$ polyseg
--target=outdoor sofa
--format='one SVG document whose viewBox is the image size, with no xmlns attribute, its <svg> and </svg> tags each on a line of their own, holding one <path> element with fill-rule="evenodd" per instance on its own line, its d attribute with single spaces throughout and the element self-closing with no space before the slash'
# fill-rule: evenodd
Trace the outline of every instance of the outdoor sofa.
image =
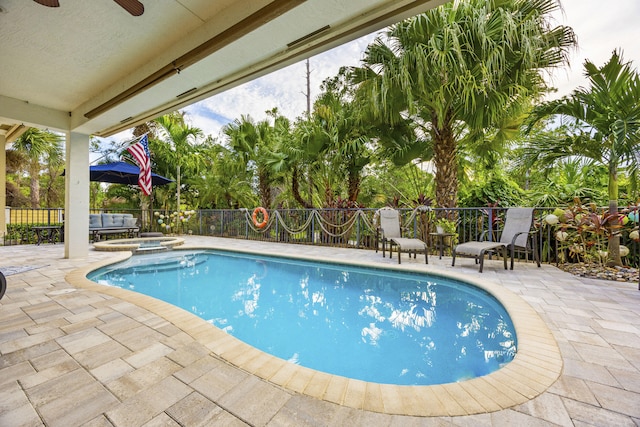
<svg viewBox="0 0 640 427">
<path fill-rule="evenodd" d="M 93 242 L 98 241 L 104 236 L 119 234 L 125 234 L 129 237 L 137 237 L 139 232 L 139 227 L 137 223 L 137 219 L 132 214 L 114 213 L 103 213 L 101 214 L 90 214 L 89 219 L 89 231 Z"/>
</svg>

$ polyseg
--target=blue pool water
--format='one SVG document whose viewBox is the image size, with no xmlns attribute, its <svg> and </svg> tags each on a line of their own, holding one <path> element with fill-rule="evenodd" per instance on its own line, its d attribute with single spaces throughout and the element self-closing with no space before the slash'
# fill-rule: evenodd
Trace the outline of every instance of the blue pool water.
<svg viewBox="0 0 640 427">
<path fill-rule="evenodd" d="M 189 252 L 180 251 L 155 255 L 144 255 L 92 272 L 88 277 L 93 281 L 146 294 L 188 310 L 254 347 L 291 362 L 329 373 L 372 382 L 406 385 L 426 385 L 453 382 L 488 374 L 514 358 L 516 350 L 516 337 L 511 320 L 502 305 L 488 293 L 470 285 L 439 277 L 416 274 L 215 251 Z"/>
</svg>

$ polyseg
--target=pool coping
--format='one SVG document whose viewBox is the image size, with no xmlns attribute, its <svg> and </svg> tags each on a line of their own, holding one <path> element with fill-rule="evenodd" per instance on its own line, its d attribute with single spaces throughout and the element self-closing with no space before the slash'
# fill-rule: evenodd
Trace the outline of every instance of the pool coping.
<svg viewBox="0 0 640 427">
<path fill-rule="evenodd" d="M 101 241 L 93 243 L 94 249 L 98 251 L 113 252 L 125 252 L 129 251 L 134 252 L 140 249 L 141 242 L 156 241 L 159 243 L 161 248 L 170 249 L 181 246 L 185 243 L 185 239 L 178 237 L 166 237 L 142 237 L 119 239 Z"/>
<path fill-rule="evenodd" d="M 263 352 L 230 335 L 192 313 L 157 299 L 128 290 L 101 285 L 85 278 L 90 271 L 130 258 L 132 252 L 114 252 L 115 257 L 67 273 L 66 280 L 76 286 L 120 298 L 150 311 L 169 321 L 209 349 L 214 356 L 244 371 L 287 390 L 347 407 L 394 415 L 431 416 L 457 416 L 493 412 L 524 403 L 546 391 L 560 376 L 563 366 L 560 350 L 551 332 L 536 311 L 522 298 L 503 287 L 486 280 L 467 277 L 458 273 L 427 270 L 430 274 L 462 281 L 486 290 L 504 306 L 512 319 L 518 339 L 518 350 L 514 360 L 491 374 L 455 383 L 425 386 L 408 386 L 372 383 L 325 373 L 291 363 Z M 419 273 L 426 272 L 411 265 L 377 265 L 373 263 L 340 260 L 339 263 L 353 266 Z M 176 247 L 175 251 L 206 249 L 264 255 L 261 251 L 231 249 L 214 245 L 195 245 Z M 272 256 L 335 263 L 336 259 L 301 255 L 269 253 Z"/>
</svg>

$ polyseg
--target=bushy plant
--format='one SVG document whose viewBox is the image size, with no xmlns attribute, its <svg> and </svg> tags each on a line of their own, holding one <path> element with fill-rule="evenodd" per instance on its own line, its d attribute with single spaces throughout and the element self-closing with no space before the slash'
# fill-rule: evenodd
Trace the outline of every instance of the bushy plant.
<svg viewBox="0 0 640 427">
<path fill-rule="evenodd" d="M 516 206 L 521 205 L 523 198 L 523 192 L 515 181 L 499 173 L 494 173 L 487 179 L 481 179 L 469 184 L 461 189 L 459 207 L 471 207 L 486 206 L 493 203 L 497 203 L 501 206 Z"/>
<path fill-rule="evenodd" d="M 632 239 L 637 239 L 637 212 L 633 211 L 627 214 L 612 215 L 607 212 L 601 212 L 595 204 L 582 205 L 578 200 L 572 205 L 564 209 L 558 208 L 546 216 L 544 222 L 547 226 L 552 227 L 552 236 L 557 243 L 559 261 L 566 262 L 580 262 L 604 264 L 608 257 L 607 251 L 609 238 L 615 233 L 626 234 Z M 623 258 L 629 254 L 629 249 L 621 244 L 620 253 Z"/>
<path fill-rule="evenodd" d="M 454 220 L 449 219 L 445 217 L 442 217 L 435 220 L 434 224 L 437 229 L 432 231 L 440 232 L 437 227 L 441 228 L 443 233 L 452 234 L 452 236 L 447 236 L 445 239 L 447 245 L 452 247 L 458 243 L 458 235 L 457 231 L 458 227 L 458 222 Z"/>
<path fill-rule="evenodd" d="M 457 222 L 443 217 L 444 218 L 440 218 L 435 221 L 435 226 L 437 227 L 441 227 L 443 232 L 446 233 L 456 233 L 457 231 Z"/>
</svg>

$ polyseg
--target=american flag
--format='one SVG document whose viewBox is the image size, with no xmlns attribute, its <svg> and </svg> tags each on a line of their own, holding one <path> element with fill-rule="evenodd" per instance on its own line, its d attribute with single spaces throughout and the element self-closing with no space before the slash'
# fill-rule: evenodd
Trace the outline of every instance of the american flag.
<svg viewBox="0 0 640 427">
<path fill-rule="evenodd" d="M 150 153 L 148 146 L 148 138 L 145 134 L 138 142 L 128 147 L 127 150 L 133 157 L 138 164 L 140 168 L 138 183 L 143 193 L 147 196 L 151 194 L 152 187 Z"/>
</svg>

